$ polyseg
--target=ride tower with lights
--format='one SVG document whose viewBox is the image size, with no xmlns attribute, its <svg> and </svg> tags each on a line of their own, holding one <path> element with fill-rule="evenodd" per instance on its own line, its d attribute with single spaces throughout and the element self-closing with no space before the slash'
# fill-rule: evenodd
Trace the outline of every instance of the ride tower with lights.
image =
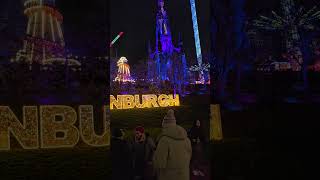
<svg viewBox="0 0 320 180">
<path fill-rule="evenodd" d="M 16 58 L 12 61 L 25 61 L 29 63 L 49 64 L 55 61 L 59 62 L 64 63 L 66 59 L 65 56 L 65 43 L 63 35 L 62 27 L 63 17 L 61 13 L 56 9 L 55 4 L 55 0 L 27 0 L 23 2 L 25 8 L 24 13 L 28 18 L 27 28 L 25 38 L 23 44 L 23 48 L 18 52 Z M 79 63 L 75 60 L 69 60 L 68 63 L 79 65 Z"/>
<path fill-rule="evenodd" d="M 126 82 L 134 82 L 133 78 L 131 77 L 130 68 L 130 67 L 128 63 L 128 59 L 127 61 L 126 57 L 122 57 L 118 60 L 117 64 L 118 70 L 117 75 L 114 81 L 125 83 Z"/>
</svg>

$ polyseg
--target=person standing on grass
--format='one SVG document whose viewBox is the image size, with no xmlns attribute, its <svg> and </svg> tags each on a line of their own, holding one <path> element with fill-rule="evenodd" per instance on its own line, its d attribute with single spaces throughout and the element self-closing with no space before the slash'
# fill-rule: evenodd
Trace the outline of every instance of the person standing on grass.
<svg viewBox="0 0 320 180">
<path fill-rule="evenodd" d="M 210 179 L 209 168 L 210 170 L 210 165 L 209 161 L 207 161 L 204 154 L 205 154 L 204 150 L 206 141 L 202 124 L 200 120 L 195 120 L 193 126 L 189 131 L 189 138 L 191 139 L 192 145 L 193 155 L 191 159 L 190 171 L 191 173 L 191 180 L 205 180 Z"/>
<path fill-rule="evenodd" d="M 134 179 L 137 180 L 152 180 L 152 179 L 154 175 L 152 172 L 153 168 L 152 163 L 152 158 L 156 147 L 154 142 L 150 136 L 146 136 L 145 131 L 143 126 L 139 126 L 135 128 L 135 135 L 134 140 L 132 146 L 133 157 L 134 175 Z"/>
<path fill-rule="evenodd" d="M 205 139 L 204 130 L 202 124 L 200 120 L 196 120 L 195 122 L 194 120 L 193 127 L 189 130 L 188 134 L 193 146 L 198 144 L 202 144 L 205 143 Z"/>
<path fill-rule="evenodd" d="M 188 137 L 185 129 L 180 126 L 176 124 L 176 120 L 175 118 L 174 111 L 171 109 L 164 118 L 162 122 L 162 131 L 158 139 L 158 144 L 155 153 L 153 162 L 157 177 L 157 180 L 190 180 L 190 173 L 189 167 L 192 154 L 192 150 L 191 143 Z"/>
<path fill-rule="evenodd" d="M 115 128 L 112 132 L 111 146 L 112 162 L 112 180 L 132 180 L 132 158 L 130 148 L 128 143 L 124 139 L 122 130 L 118 128 Z"/>
</svg>

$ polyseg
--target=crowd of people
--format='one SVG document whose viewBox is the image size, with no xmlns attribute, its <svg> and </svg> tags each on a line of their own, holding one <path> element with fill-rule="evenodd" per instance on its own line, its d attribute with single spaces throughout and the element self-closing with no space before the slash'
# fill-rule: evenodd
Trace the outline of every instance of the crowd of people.
<svg viewBox="0 0 320 180">
<path fill-rule="evenodd" d="M 163 119 L 162 124 L 162 131 L 155 141 L 145 130 L 143 126 L 139 126 L 134 129 L 134 136 L 131 141 L 124 137 L 124 130 L 117 128 L 113 129 L 112 134 L 111 146 L 112 160 L 112 179 L 115 180 L 210 180 L 209 164 L 209 160 L 205 158 L 204 151 L 204 146 L 207 141 L 202 128 L 200 119 L 195 121 L 192 128 L 188 131 L 187 131 L 176 123 L 176 119 L 173 110 L 169 110 Z"/>
</svg>

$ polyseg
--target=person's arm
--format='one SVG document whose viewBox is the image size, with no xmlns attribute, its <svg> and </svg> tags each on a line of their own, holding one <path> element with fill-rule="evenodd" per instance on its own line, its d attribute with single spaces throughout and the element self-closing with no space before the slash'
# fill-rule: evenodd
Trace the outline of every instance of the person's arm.
<svg viewBox="0 0 320 180">
<path fill-rule="evenodd" d="M 187 148 L 189 155 L 189 161 L 190 163 L 193 156 L 193 152 L 191 142 L 188 138 L 187 140 Z"/>
<path fill-rule="evenodd" d="M 132 166 L 134 166 L 135 160 L 135 154 L 134 141 L 133 142 L 132 140 L 128 142 L 130 152 L 132 164 Z"/>
<path fill-rule="evenodd" d="M 192 128 L 190 128 L 187 132 L 187 136 L 188 136 L 190 140 L 191 138 L 192 134 L 191 136 L 192 132 Z"/>
<path fill-rule="evenodd" d="M 168 143 L 165 138 L 166 137 L 162 137 L 159 142 L 155 152 L 153 160 L 154 167 L 157 171 L 158 170 L 166 168 L 167 164 L 167 160 L 169 151 L 169 147 Z"/>
<path fill-rule="evenodd" d="M 204 131 L 202 129 L 201 135 L 201 139 L 202 143 L 206 144 L 208 141 L 208 139 L 205 135 Z"/>
</svg>

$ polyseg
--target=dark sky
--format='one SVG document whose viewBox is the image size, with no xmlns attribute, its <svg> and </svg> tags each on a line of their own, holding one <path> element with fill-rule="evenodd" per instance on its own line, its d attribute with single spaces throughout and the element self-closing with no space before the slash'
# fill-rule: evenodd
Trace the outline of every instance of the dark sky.
<svg viewBox="0 0 320 180">
<path fill-rule="evenodd" d="M 280 6 L 280 0 L 246 0 L 246 12 L 249 17 L 254 17 L 258 14 L 265 13 L 269 13 L 273 10 L 277 12 L 277 13 L 281 13 Z M 293 0 L 297 3 L 295 4 L 301 5 L 305 7 L 305 9 L 309 10 L 311 8 L 316 5 L 320 8 L 320 1 L 318 0 Z"/>
<path fill-rule="evenodd" d="M 91 1 L 83 0 L 56 0 L 56 4 L 58 9 L 60 10 L 64 17 L 63 27 L 64 31 L 64 35 L 67 47 L 72 53 L 84 56 L 88 55 L 95 56 L 103 56 L 107 55 L 109 38 L 109 34 L 110 34 L 108 30 L 109 26 L 109 8 L 107 0 L 89 0 Z"/>
<path fill-rule="evenodd" d="M 133 64 L 139 60 L 144 60 L 147 56 L 147 44 L 150 39 L 152 49 L 154 49 L 155 43 L 155 18 L 157 6 L 157 0 L 111 0 L 111 9 L 110 13 L 111 17 L 111 32 L 112 40 L 121 30 L 126 34 L 117 42 L 116 47 L 118 50 L 118 56 L 126 56 L 128 59 L 130 64 Z M 170 24 L 174 43 L 176 46 L 180 32 L 184 43 L 187 58 L 192 61 L 192 65 L 197 62 L 194 60 L 195 54 L 195 50 L 190 4 L 190 0 L 165 0 L 166 8 L 170 18 Z M 198 21 L 202 48 L 204 54 L 209 52 L 209 6 L 210 0 L 196 0 L 197 5 Z"/>
<path fill-rule="evenodd" d="M 2 26 L 1 28 L 0 35 L 0 56 L 6 56 L 4 57 L 15 55 L 16 51 L 16 49 L 21 47 L 22 45 L 22 40 L 21 40 L 26 30 L 26 22 L 27 18 L 23 15 L 23 5 L 21 1 L 22 0 L 0 0 L 0 18 Z"/>
<path fill-rule="evenodd" d="M 154 49 L 155 27 L 156 0 L 61 0 L 56 0 L 57 7 L 64 16 L 63 29 L 67 47 L 75 54 L 96 56 L 105 55 L 110 41 L 108 37 L 114 38 L 120 31 L 124 31 L 125 35 L 120 39 L 116 45 L 119 51 L 119 55 L 128 57 L 130 63 L 134 63 L 138 60 L 145 59 L 147 52 L 147 43 L 150 39 L 153 50 Z M 175 45 L 177 44 L 178 36 L 181 33 L 186 51 L 187 57 L 191 62 L 195 63 L 194 58 L 195 54 L 193 33 L 191 15 L 189 0 L 166 0 L 166 7 L 168 12 Z M 22 39 L 26 27 L 27 19 L 23 14 L 23 0 L 0 0 L 0 19 L 6 19 L 2 22 L 7 23 L 7 27 L 0 32 L 0 54 L 8 50 L 8 44 L 12 44 L 11 40 L 15 44 L 22 44 L 15 39 Z M 208 53 L 209 45 L 209 2 L 215 0 L 196 0 L 197 5 L 198 21 L 200 30 L 202 49 L 204 54 Z M 266 1 L 258 0 L 247 0 L 246 11 L 249 17 L 255 17 L 259 14 L 267 14 L 272 10 L 279 11 L 279 0 L 270 0 Z M 320 6 L 319 0 L 297 0 L 309 9 L 314 5 Z M 110 34 L 108 31 L 108 26 L 110 29 Z M 110 1 L 110 6 L 107 5 Z"/>
<path fill-rule="evenodd" d="M 62 14 L 64 18 L 63 25 L 62 27 L 66 44 L 66 49 L 80 56 L 103 56 L 107 55 L 109 38 L 109 34 L 108 30 L 109 24 L 109 11 L 108 0 L 90 0 L 90 3 L 86 0 L 56 0 L 56 7 Z M 5 46 L 7 45 L 10 40 L 15 44 L 21 48 L 22 44 L 21 40 L 25 34 L 27 22 L 27 18 L 23 13 L 24 9 L 23 4 L 24 0 L 0 0 L 0 20 L 4 18 L 8 20 L 8 25 L 6 30 L 0 32 L 0 51 L 7 51 Z M 8 37 L 5 41 L 3 37 Z M 19 40 L 12 40 L 14 39 L 21 39 Z"/>
</svg>

